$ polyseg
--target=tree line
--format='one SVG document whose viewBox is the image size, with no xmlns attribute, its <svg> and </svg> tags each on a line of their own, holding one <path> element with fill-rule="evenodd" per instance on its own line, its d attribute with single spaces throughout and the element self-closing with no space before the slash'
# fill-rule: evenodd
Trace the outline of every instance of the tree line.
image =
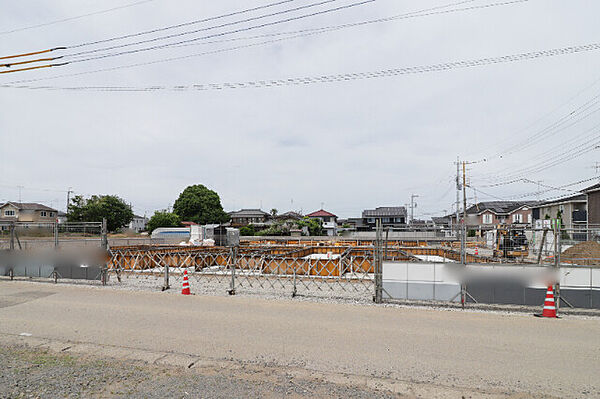
<svg viewBox="0 0 600 399">
<path fill-rule="evenodd" d="M 149 221 L 147 227 L 149 232 L 160 227 L 179 227 L 182 221 L 188 221 L 200 224 L 219 224 L 229 221 L 229 215 L 224 211 L 218 194 L 201 184 L 188 186 L 174 202 L 172 211 L 164 210 L 156 211 Z M 107 221 L 107 227 L 110 232 L 116 232 L 126 226 L 133 220 L 134 216 L 131 206 L 118 196 L 112 195 L 92 195 L 91 197 L 75 196 L 68 205 L 67 220 L 71 222 L 94 222 L 101 221 L 104 217 Z"/>
</svg>

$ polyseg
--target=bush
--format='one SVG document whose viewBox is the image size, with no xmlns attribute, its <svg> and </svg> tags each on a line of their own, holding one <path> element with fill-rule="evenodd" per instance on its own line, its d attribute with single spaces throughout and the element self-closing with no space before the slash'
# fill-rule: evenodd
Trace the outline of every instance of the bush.
<svg viewBox="0 0 600 399">
<path fill-rule="evenodd" d="M 157 228 L 162 227 L 179 227 L 181 222 L 180 218 L 177 214 L 168 212 L 166 209 L 162 211 L 156 211 L 149 221 L 147 225 L 147 229 L 150 234 L 151 232 Z"/>
<path fill-rule="evenodd" d="M 254 236 L 255 234 L 256 233 L 253 225 L 247 225 L 249 226 L 244 226 L 240 228 L 240 236 Z"/>
</svg>

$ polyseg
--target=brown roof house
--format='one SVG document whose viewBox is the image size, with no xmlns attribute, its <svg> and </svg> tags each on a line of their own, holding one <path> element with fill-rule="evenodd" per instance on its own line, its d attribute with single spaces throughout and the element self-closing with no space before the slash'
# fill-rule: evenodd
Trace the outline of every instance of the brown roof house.
<svg viewBox="0 0 600 399">
<path fill-rule="evenodd" d="M 58 216 L 58 212 L 57 210 L 41 204 L 35 203 L 7 202 L 0 206 L 0 222 L 21 222 L 42 223 L 55 222 Z"/>
<path fill-rule="evenodd" d="M 307 214 L 306 217 L 319 220 L 322 224 L 323 228 L 326 232 L 328 236 L 337 236 L 337 216 L 330 212 L 320 209 L 320 210 Z"/>
</svg>

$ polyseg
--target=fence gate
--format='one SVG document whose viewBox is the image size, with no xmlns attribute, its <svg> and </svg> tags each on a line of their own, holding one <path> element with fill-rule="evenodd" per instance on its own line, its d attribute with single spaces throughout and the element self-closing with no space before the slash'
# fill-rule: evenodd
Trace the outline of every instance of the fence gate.
<svg viewBox="0 0 600 399">
<path fill-rule="evenodd" d="M 333 297 L 353 299 L 371 300 L 374 293 L 374 251 L 372 247 L 321 247 L 275 249 L 270 247 L 239 247 L 231 248 L 209 247 L 121 247 L 111 248 L 111 259 L 108 265 L 108 273 L 119 282 L 135 285 L 150 285 L 158 287 L 179 289 L 182 282 L 183 271 L 187 270 L 193 292 L 207 294 L 227 292 L 231 294 L 240 293 L 264 293 L 290 296 Z"/>
</svg>

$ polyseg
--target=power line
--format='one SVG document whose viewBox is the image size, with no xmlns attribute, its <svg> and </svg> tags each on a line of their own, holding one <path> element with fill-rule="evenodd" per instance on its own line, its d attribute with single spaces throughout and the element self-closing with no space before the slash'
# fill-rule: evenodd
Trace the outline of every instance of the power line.
<svg viewBox="0 0 600 399">
<path fill-rule="evenodd" d="M 376 0 L 365 0 L 346 5 L 320 11 L 266 23 L 208 35 L 196 38 L 181 40 L 173 43 L 158 45 L 106 54 L 99 55 L 81 59 L 76 59 L 68 62 L 69 64 L 92 61 L 126 55 L 135 54 L 152 50 L 167 48 L 176 45 L 185 44 L 222 36 L 273 26 L 302 19 L 339 11 L 374 2 Z M 163 40 L 208 30 L 215 29 L 214 27 L 210 27 L 189 32 L 180 33 L 133 43 L 82 52 L 64 56 L 65 58 L 83 55 L 100 51 L 106 51 L 119 48 Z M 333 2 L 338 0 L 326 0 L 295 8 L 248 19 L 220 25 L 219 27 L 223 27 L 258 19 L 292 12 Z"/>
<path fill-rule="evenodd" d="M 203 53 L 188 55 L 171 59 L 166 59 L 145 63 L 122 66 L 121 68 L 127 68 L 187 58 L 204 55 L 212 54 L 268 44 L 280 41 L 303 37 L 371 24 L 376 23 L 388 22 L 403 19 L 422 17 L 488 8 L 527 2 L 530 0 L 513 0 L 441 11 L 434 11 L 472 2 L 478 0 L 463 0 L 456 2 L 383 18 L 339 25 L 300 30 L 289 32 L 282 32 L 238 38 L 233 38 L 200 43 L 174 44 L 168 44 L 155 49 L 190 46 L 201 44 L 211 44 L 225 42 L 295 34 L 295 36 L 277 40 L 271 40 L 253 44 L 240 46 Z M 170 29 L 174 27 L 182 26 L 221 18 L 225 16 L 235 15 L 254 10 L 284 3 L 295 0 L 288 0 L 252 9 L 244 10 L 224 15 L 153 30 L 82 44 L 74 47 L 105 42 Z M 29 82 L 94 73 L 113 70 L 116 68 L 105 68 L 96 70 L 73 74 L 66 74 L 53 77 L 9 82 L 9 84 Z M 51 65 L 54 66 L 60 66 L 67 65 L 66 63 Z M 65 49 L 68 47 L 62 47 L 58 49 Z M 13 72 L 17 72 L 21 70 L 13 70 Z M 55 57 L 58 59 L 63 57 Z"/>
<path fill-rule="evenodd" d="M 154 1 L 155 0 L 144 0 L 108 9 L 101 10 L 81 15 L 65 18 L 44 23 L 22 27 L 0 32 L 0 35 L 4 35 L 26 30 L 28 30 L 42 27 L 61 23 L 75 20 L 91 16 L 107 13 L 147 3 Z"/>
<path fill-rule="evenodd" d="M 179 28 L 203 23 L 252 12 L 273 7 L 287 3 L 293 2 L 297 0 L 283 0 L 264 5 L 219 15 L 177 24 L 130 34 L 123 35 L 101 40 L 91 41 L 69 46 L 69 48 L 77 48 L 94 45 L 141 36 Z"/>
<path fill-rule="evenodd" d="M 82 59 L 76 59 L 71 61 L 67 61 L 56 64 L 52 64 L 36 67 L 5 71 L 0 73 L 8 73 L 25 71 L 33 69 L 53 67 L 63 66 L 74 63 L 84 62 L 142 52 L 169 47 L 175 44 L 180 44 L 192 42 L 214 37 L 218 37 L 241 32 L 267 27 L 316 16 L 338 11 L 374 2 L 376 0 L 366 0 L 346 5 L 311 13 L 276 21 L 215 34 L 209 35 L 203 37 L 185 40 L 167 44 L 152 46 L 144 48 L 129 50 L 116 53 L 100 55 Z M 310 5 L 299 7 L 292 10 L 295 11 L 301 9 L 329 3 L 338 0 L 326 0 L 318 3 L 314 3 Z M 290 10 L 280 12 L 267 15 L 269 16 L 289 12 Z M 66 55 L 55 59 L 68 57 L 74 55 Z"/>
<path fill-rule="evenodd" d="M 316 2 L 274 12 L 243 19 L 197 29 L 185 31 L 157 37 L 116 45 L 95 49 L 82 51 L 75 53 L 66 55 L 65 57 L 74 57 L 101 52 L 150 43 L 189 35 L 201 32 L 237 25 L 294 12 L 335 2 L 339 0 L 323 0 Z M 244 11 L 219 16 L 196 21 L 186 24 L 195 24 L 210 20 L 220 19 L 230 15 L 245 13 L 255 10 L 255 9 L 242 10 Z M 88 46 L 88 44 L 83 44 L 74 47 Z M 205 38 L 197 38 L 192 41 L 202 40 Z M 145 49 L 136 49 L 140 51 L 148 51 Z M 274 3 L 270 6 L 281 4 L 281 3 Z M 172 29 L 173 27 L 162 28 L 165 29 Z M 173 44 L 181 44 L 178 41 Z M 116 39 L 107 39 L 110 41 Z M 295 0 L 287 0 L 287 2 Z M 145 32 L 140 34 L 147 34 Z"/>
<path fill-rule="evenodd" d="M 528 166 L 518 169 L 507 167 L 495 173 L 484 174 L 480 179 L 487 180 L 496 180 L 501 178 L 506 179 L 511 177 L 508 176 L 513 176 L 521 174 L 531 169 L 549 162 L 557 158 L 562 154 L 556 155 L 551 155 L 562 149 L 567 148 L 576 149 L 591 144 L 593 140 L 598 139 L 600 124 L 597 124 L 591 128 L 549 149 L 533 157 L 529 157 L 529 160 L 534 162 Z M 586 139 L 586 141 L 580 142 L 576 147 L 572 147 L 581 139 Z M 495 185 L 503 185 L 507 183 L 498 183 Z M 547 154 L 552 156 L 546 158 Z M 510 171 L 510 173 L 504 172 L 506 171 Z"/>
<path fill-rule="evenodd" d="M 79 90 L 100 91 L 130 91 L 134 92 L 167 90 L 174 91 L 194 90 L 199 91 L 235 89 L 262 88 L 307 85 L 321 83 L 330 83 L 382 78 L 401 75 L 426 73 L 467 68 L 522 61 L 540 58 L 594 51 L 600 49 L 600 42 L 584 45 L 574 46 L 495 57 L 451 62 L 421 66 L 404 67 L 367 72 L 348 73 L 328 75 L 271 80 L 258 80 L 233 83 L 199 84 L 172 86 L 144 86 L 140 87 L 128 86 L 73 86 L 69 87 L 13 85 L 9 84 L 0 85 L 0 87 L 9 88 L 56 90 L 70 90 L 75 91 Z"/>
</svg>

